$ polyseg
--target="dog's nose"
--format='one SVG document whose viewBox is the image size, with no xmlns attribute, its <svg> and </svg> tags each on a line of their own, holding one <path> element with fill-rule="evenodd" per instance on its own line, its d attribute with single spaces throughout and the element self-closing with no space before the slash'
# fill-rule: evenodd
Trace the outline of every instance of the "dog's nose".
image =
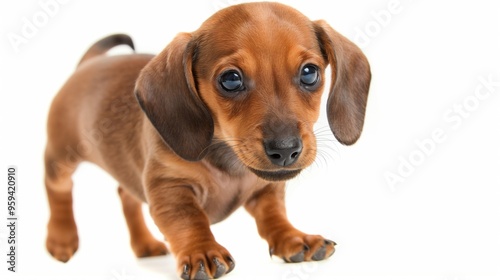
<svg viewBox="0 0 500 280">
<path fill-rule="evenodd" d="M 288 166 L 294 163 L 299 157 L 302 151 L 302 142 L 300 138 L 294 137 L 287 137 L 282 139 L 276 139 L 268 140 L 264 141 L 264 145 L 265 151 L 268 157 L 272 163 L 279 166 L 284 167 Z"/>
</svg>

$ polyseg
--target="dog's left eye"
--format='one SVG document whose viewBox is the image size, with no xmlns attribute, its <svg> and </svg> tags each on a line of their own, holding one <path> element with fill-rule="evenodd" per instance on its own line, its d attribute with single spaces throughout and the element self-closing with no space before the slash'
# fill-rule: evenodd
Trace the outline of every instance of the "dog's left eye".
<svg viewBox="0 0 500 280">
<path fill-rule="evenodd" d="M 300 82 L 305 86 L 312 86 L 316 84 L 318 80 L 319 76 L 319 72 L 317 66 L 310 64 L 306 64 L 301 70 L 300 78 Z"/>
<path fill-rule="evenodd" d="M 243 90 L 244 89 L 242 76 L 238 71 L 234 70 L 230 70 L 225 72 L 221 75 L 219 79 L 219 83 L 223 90 L 227 92 L 231 92 L 231 93 Z"/>
</svg>

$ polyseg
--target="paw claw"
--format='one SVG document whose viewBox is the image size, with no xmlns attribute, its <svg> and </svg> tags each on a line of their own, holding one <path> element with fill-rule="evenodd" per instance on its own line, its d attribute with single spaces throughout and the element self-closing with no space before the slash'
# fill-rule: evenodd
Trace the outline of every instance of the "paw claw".
<svg viewBox="0 0 500 280">
<path fill-rule="evenodd" d="M 289 260 L 287 260 L 285 259 L 286 262 L 293 262 L 291 263 L 303 262 L 305 259 L 305 254 L 306 250 L 304 250 L 295 255 L 290 257 Z"/>
<path fill-rule="evenodd" d="M 338 244 L 336 242 L 331 240 L 325 239 L 325 245 L 331 245 L 335 246 Z"/>
<path fill-rule="evenodd" d="M 218 260 L 220 259 L 215 258 L 214 257 L 213 262 L 215 265 L 215 269 L 214 278 L 216 279 L 220 277 L 226 273 L 226 267 Z"/>
<path fill-rule="evenodd" d="M 188 264 L 186 264 L 185 266 L 184 264 L 182 275 L 181 273 L 181 278 L 185 280 L 189 280 L 190 278 L 190 268 Z"/>
<path fill-rule="evenodd" d="M 225 273 L 228 273 L 232 271 L 235 267 L 235 263 L 234 259 L 230 256 L 228 256 L 227 259 L 229 264 L 229 268 L 227 272 Z"/>
<path fill-rule="evenodd" d="M 209 278 L 209 277 L 206 271 L 204 263 L 201 261 L 199 264 L 199 268 L 194 277 L 193 280 L 208 280 Z"/>
<path fill-rule="evenodd" d="M 326 246 L 322 246 L 316 251 L 312 257 L 312 260 L 317 261 L 319 261 L 325 259 L 326 255 L 326 250 L 327 252 Z"/>
</svg>

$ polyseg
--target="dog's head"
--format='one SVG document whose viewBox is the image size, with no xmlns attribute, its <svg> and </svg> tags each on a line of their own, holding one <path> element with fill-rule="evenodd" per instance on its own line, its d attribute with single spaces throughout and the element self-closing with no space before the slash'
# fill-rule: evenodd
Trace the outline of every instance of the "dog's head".
<svg viewBox="0 0 500 280">
<path fill-rule="evenodd" d="M 270 180 L 285 180 L 293 177 L 313 162 L 316 155 L 316 139 L 312 128 L 318 117 L 325 78 L 325 67 L 331 66 L 331 86 L 327 103 L 327 115 L 331 130 L 340 143 L 350 145 L 357 141 L 362 130 L 371 75 L 369 65 L 361 50 L 323 21 L 311 21 L 299 12 L 287 6 L 275 3 L 252 3 L 233 6 L 220 11 L 210 18 L 194 33 L 181 33 L 143 69 L 136 85 L 136 95 L 142 108 L 165 142 L 182 158 L 193 161 L 202 159 L 215 138 L 231 147 L 242 163 L 260 177 Z"/>
</svg>

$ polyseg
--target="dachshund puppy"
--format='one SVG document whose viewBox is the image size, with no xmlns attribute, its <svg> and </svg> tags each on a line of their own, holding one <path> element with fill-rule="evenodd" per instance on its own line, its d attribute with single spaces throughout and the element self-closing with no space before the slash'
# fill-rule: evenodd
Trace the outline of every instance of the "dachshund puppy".
<svg viewBox="0 0 500 280">
<path fill-rule="evenodd" d="M 290 7 L 275 3 L 250 3 L 233 6 L 217 12 L 192 33 L 181 33 L 157 56 L 138 54 L 106 56 L 106 51 L 122 43 L 133 48 L 132 40 L 126 35 L 113 35 L 98 41 L 85 54 L 76 70 L 54 99 L 48 119 L 48 139 L 45 156 L 46 174 L 45 180 L 51 214 L 48 224 L 47 249 L 57 260 L 67 262 L 78 248 L 78 233 L 72 210 L 72 174 L 81 161 L 96 163 L 119 182 L 118 190 L 129 231 L 133 250 L 138 257 L 162 255 L 168 253 L 165 243 L 155 239 L 146 227 L 141 210 L 141 203 L 148 203 L 151 215 L 177 260 L 179 276 L 184 279 L 216 279 L 233 270 L 235 262 L 229 252 L 216 241 L 209 226 L 224 219 L 242 205 L 255 218 L 259 234 L 268 242 L 271 254 L 281 257 L 287 262 L 318 261 L 333 255 L 335 243 L 318 235 L 309 235 L 293 227 L 287 219 L 284 199 L 285 181 L 295 177 L 315 160 L 317 147 L 313 127 L 318 118 L 325 78 L 325 67 L 331 66 L 331 86 L 327 103 L 327 116 L 331 130 L 340 143 L 350 145 L 356 142 L 362 130 L 371 75 L 368 61 L 358 47 L 334 30 L 325 21 L 312 21 Z"/>
</svg>

